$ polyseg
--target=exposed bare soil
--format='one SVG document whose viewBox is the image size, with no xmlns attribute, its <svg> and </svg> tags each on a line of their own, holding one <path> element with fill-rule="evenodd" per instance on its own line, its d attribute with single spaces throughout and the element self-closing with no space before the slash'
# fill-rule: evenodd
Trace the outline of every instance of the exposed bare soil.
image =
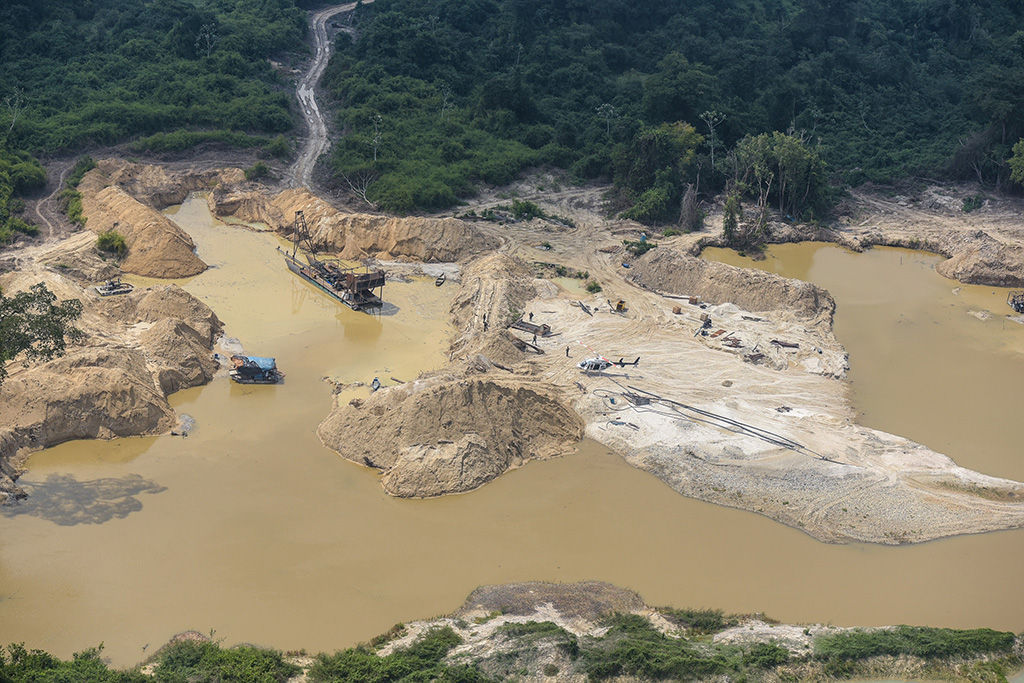
<svg viewBox="0 0 1024 683">
<path fill-rule="evenodd" d="M 300 188 L 277 193 L 244 181 L 237 169 L 189 173 L 106 160 L 82 182 L 90 226 L 121 226 L 132 239 L 124 268 L 151 274 L 190 272 L 198 266 L 187 237 L 155 217 L 157 207 L 182 199 L 188 189 L 210 189 L 209 202 L 215 214 L 262 222 L 281 233 L 290 232 L 296 211 L 303 211 L 316 245 L 346 258 L 398 259 L 413 263 L 458 261 L 460 291 L 450 313 L 458 331 L 450 343 L 450 367 L 401 387 L 381 390 L 363 402 L 340 402 L 320 427 L 321 439 L 347 457 L 383 470 L 382 485 L 398 496 L 430 496 L 469 490 L 530 459 L 564 453 L 583 431 L 688 496 L 757 511 L 827 541 L 916 542 L 949 535 L 1024 526 L 1024 486 L 972 472 L 919 445 L 855 425 L 843 382 L 847 355 L 830 330 L 834 302 L 826 291 L 809 284 L 695 259 L 690 254 L 718 238 L 713 214 L 706 232 L 661 240 L 658 248 L 637 259 L 622 251 L 621 241 L 639 235 L 639 226 L 601 216 L 599 188 L 574 188 L 533 195 L 550 213 L 571 218 L 576 227 L 543 220 L 500 225 L 441 217 L 403 219 L 345 212 Z M 148 391 L 137 390 L 119 413 L 157 404 L 169 392 L 207 380 L 212 374 L 199 358 L 213 340 L 185 313 L 147 319 L 133 308 L 130 340 L 118 343 L 145 349 Z M 841 226 L 825 235 L 851 244 L 872 234 L 899 242 L 908 235 L 940 234 L 961 253 L 985 251 L 984 240 L 937 209 L 900 208 L 899 226 L 867 228 L 873 215 L 881 227 L 890 219 L 874 196 L 847 213 L 864 215 L 857 228 Z M 14 256 L 17 267 L 51 283 L 69 280 L 61 295 L 80 293 L 83 279 L 106 277 L 112 266 L 98 259 L 87 238 L 74 236 L 51 247 L 22 250 Z M 604 288 L 599 295 L 572 294 L 536 274 L 535 262 L 553 263 L 586 273 Z M 166 430 L 173 420 L 169 413 L 146 407 L 146 420 L 93 429 L 96 436 Z M 1011 209 L 974 217 L 1015 249 Z M 640 364 L 585 375 L 576 362 L 599 355 L 640 360 Z M 537 339 L 508 325 L 529 314 L 554 332 Z M 821 228 L 776 224 L 775 239 L 822 233 Z M 112 365 L 124 376 L 141 377 L 139 362 L 91 360 Z M 6 391 L 32 393 L 31 385 L 13 376 Z M 971 277 L 982 277 L 984 259 L 975 259 Z M 613 312 L 610 302 L 626 300 L 627 312 Z M 502 201 L 485 195 L 479 207 Z M 709 314 L 708 335 L 697 333 Z M 919 229 L 914 211 L 925 212 Z M 98 374 L 91 384 L 110 383 Z"/>
</svg>

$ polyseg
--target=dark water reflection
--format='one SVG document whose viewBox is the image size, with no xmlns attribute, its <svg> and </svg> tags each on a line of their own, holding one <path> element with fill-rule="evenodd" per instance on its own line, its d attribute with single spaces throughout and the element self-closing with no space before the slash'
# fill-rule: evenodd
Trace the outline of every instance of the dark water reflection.
<svg viewBox="0 0 1024 683">
<path fill-rule="evenodd" d="M 138 475 L 130 474 L 119 477 L 78 481 L 73 475 L 65 473 L 51 473 L 42 481 L 33 482 L 23 478 L 19 483 L 30 496 L 17 505 L 0 508 L 4 516 L 11 518 L 24 515 L 38 517 L 62 526 L 72 526 L 86 524 L 101 524 L 142 510 L 143 504 L 137 495 L 162 493 L 166 488 Z"/>
</svg>

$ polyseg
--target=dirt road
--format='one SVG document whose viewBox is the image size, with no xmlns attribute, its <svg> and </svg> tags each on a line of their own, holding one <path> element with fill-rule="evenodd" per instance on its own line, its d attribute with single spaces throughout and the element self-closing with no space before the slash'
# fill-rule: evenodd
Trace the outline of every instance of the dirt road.
<svg viewBox="0 0 1024 683">
<path fill-rule="evenodd" d="M 310 187 L 313 170 L 318 159 L 329 147 L 326 122 L 317 104 L 315 92 L 316 86 L 324 71 L 330 58 L 331 44 L 328 38 L 326 24 L 328 19 L 340 13 L 353 11 L 358 3 L 347 3 L 326 8 L 313 14 L 310 21 L 312 30 L 314 55 L 309 69 L 299 82 L 296 93 L 308 131 L 308 135 L 300 155 L 289 172 L 289 185 L 296 187 Z M 373 0 L 364 0 L 365 5 Z"/>
</svg>

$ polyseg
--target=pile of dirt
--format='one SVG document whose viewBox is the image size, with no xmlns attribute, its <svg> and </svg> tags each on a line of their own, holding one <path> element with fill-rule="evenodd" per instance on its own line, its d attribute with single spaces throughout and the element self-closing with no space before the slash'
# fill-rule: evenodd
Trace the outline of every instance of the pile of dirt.
<svg viewBox="0 0 1024 683">
<path fill-rule="evenodd" d="M 37 268 L 4 275 L 2 285 L 5 292 L 20 291 L 41 280 L 61 299 L 76 298 L 83 302 L 83 313 L 77 325 L 86 335 L 81 346 L 71 348 L 64 357 L 26 367 L 12 363 L 9 377 L 0 388 L 0 496 L 0 503 L 10 502 L 24 495 L 14 483 L 29 453 L 73 439 L 115 437 L 162 433 L 172 428 L 177 420 L 166 398 L 172 392 L 210 382 L 219 366 L 212 356 L 213 339 L 220 333 L 221 323 L 207 306 L 176 286 L 168 285 L 104 299 L 84 289 L 69 278 Z"/>
<path fill-rule="evenodd" d="M 335 408 L 317 430 L 322 442 L 348 460 L 383 470 L 384 490 L 399 497 L 430 497 L 472 490 L 532 459 L 544 459 L 570 452 L 582 436 L 582 423 L 554 389 L 544 384 L 510 378 L 488 376 L 463 379 L 436 377 L 379 390 L 365 400 L 356 399 Z"/>
<path fill-rule="evenodd" d="M 970 284 L 975 284 L 1005 287 L 1017 287 L 1024 286 L 1024 250 L 1021 246 L 1002 243 L 980 229 L 968 232 L 952 231 L 946 234 L 940 242 L 940 252 L 950 258 L 936 266 L 936 272 L 946 277 Z"/>
<path fill-rule="evenodd" d="M 206 265 L 194 252 L 196 247 L 190 237 L 175 224 L 152 207 L 140 202 L 119 186 L 110 184 L 110 178 L 98 167 L 87 174 L 78 187 L 82 195 L 83 214 L 87 217 L 87 227 L 96 234 L 113 230 L 123 236 L 129 251 L 120 265 L 124 271 L 148 277 L 177 278 L 195 275 L 206 269 Z"/>
<path fill-rule="evenodd" d="M 290 232 L 296 211 L 302 211 L 313 243 L 319 249 L 338 254 L 341 258 L 354 260 L 372 256 L 386 261 L 402 257 L 424 262 L 454 262 L 495 249 L 500 244 L 496 239 L 485 234 L 472 224 L 453 218 L 401 218 L 379 215 L 344 213 L 304 189 L 287 190 L 270 200 L 260 193 L 223 189 L 213 192 L 210 198 L 211 210 L 218 216 L 230 215 L 243 220 L 264 223 L 277 231 Z"/>
<path fill-rule="evenodd" d="M 537 283 L 531 270 L 523 261 L 505 254 L 491 253 L 470 262 L 462 271 L 462 282 L 460 290 L 451 304 L 450 315 L 454 327 L 461 332 L 451 343 L 449 351 L 452 358 L 467 358 L 478 354 L 485 357 L 493 363 L 512 364 L 522 359 L 522 354 L 512 343 L 505 331 L 507 327 L 521 317 L 529 301 L 537 296 Z"/>
<path fill-rule="evenodd" d="M 822 326 L 826 329 L 831 329 L 835 305 L 833 298 L 826 290 L 813 284 L 761 271 L 739 268 L 682 254 L 667 248 L 653 249 L 634 262 L 627 278 L 645 288 L 681 295 L 698 295 L 702 301 L 713 303 L 732 302 L 747 312 L 775 312 L 786 311 L 808 326 Z"/>
<path fill-rule="evenodd" d="M 227 185 L 235 186 L 246 181 L 241 169 L 223 169 L 175 173 L 159 166 L 137 164 L 115 159 L 98 161 L 96 168 L 87 173 L 79 185 L 87 228 L 97 234 L 114 229 L 123 236 L 128 247 L 128 254 L 120 265 L 124 271 L 148 277 L 167 278 L 188 277 L 202 272 L 207 266 L 194 252 L 196 247 L 190 237 L 175 224 L 160 213 L 160 209 L 183 202 L 189 193 Z"/>
<path fill-rule="evenodd" d="M 244 172 L 237 168 L 229 168 L 209 170 L 191 170 L 184 172 L 175 172 L 161 166 L 132 163 L 118 159 L 108 159 L 97 162 L 97 169 L 107 183 L 120 187 L 128 194 L 142 203 L 159 210 L 172 205 L 181 204 L 191 192 L 209 190 L 224 185 L 237 185 L 245 182 Z"/>
</svg>

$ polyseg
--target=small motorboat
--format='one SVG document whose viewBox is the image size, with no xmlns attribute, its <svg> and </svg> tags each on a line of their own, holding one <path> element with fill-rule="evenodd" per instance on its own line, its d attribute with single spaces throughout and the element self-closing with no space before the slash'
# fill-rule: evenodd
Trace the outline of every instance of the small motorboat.
<svg viewBox="0 0 1024 683">
<path fill-rule="evenodd" d="M 285 377 L 276 367 L 276 360 L 272 358 L 241 356 L 232 356 L 231 361 L 233 366 L 229 373 L 230 378 L 239 384 L 277 384 Z"/>
<path fill-rule="evenodd" d="M 435 286 L 438 287 L 442 286 L 446 280 L 446 274 L 442 272 L 435 280 Z"/>
<path fill-rule="evenodd" d="M 1007 302 L 1014 311 L 1024 314 L 1024 292 L 1012 292 L 1008 294 Z"/>
<path fill-rule="evenodd" d="M 123 282 L 119 279 L 111 279 L 100 285 L 95 286 L 95 290 L 99 295 L 104 297 L 129 293 L 133 291 L 134 287 L 132 284 Z"/>
</svg>

